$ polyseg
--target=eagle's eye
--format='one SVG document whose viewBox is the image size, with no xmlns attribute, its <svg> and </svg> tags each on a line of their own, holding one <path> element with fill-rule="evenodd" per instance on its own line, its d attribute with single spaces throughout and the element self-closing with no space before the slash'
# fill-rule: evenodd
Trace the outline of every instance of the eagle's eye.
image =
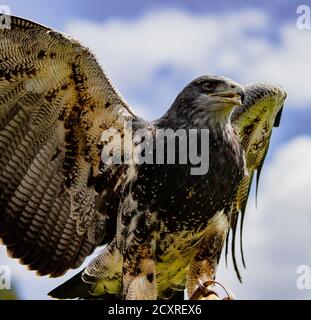
<svg viewBox="0 0 311 320">
<path fill-rule="evenodd" d="M 208 91 L 206 92 L 210 92 L 214 90 L 216 85 L 214 82 L 211 82 L 207 81 L 203 83 L 202 86 L 203 90 Z"/>
</svg>

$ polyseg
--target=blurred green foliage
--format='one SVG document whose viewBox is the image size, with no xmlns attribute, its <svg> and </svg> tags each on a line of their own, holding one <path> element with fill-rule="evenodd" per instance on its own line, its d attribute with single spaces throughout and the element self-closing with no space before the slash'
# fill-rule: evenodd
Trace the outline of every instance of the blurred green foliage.
<svg viewBox="0 0 311 320">
<path fill-rule="evenodd" d="M 18 300 L 18 297 L 16 292 L 14 291 L 16 290 L 10 289 L 11 290 L 5 289 L 1 289 L 0 292 L 0 300 Z"/>
</svg>

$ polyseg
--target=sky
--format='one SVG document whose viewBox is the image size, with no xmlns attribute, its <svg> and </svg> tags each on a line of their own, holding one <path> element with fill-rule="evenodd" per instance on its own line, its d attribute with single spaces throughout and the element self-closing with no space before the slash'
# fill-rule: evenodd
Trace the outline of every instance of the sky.
<svg viewBox="0 0 311 320">
<path fill-rule="evenodd" d="M 311 290 L 297 288 L 297 268 L 302 265 L 311 268 L 311 203 L 310 199 L 311 181 L 311 81 L 310 77 L 311 63 L 311 30 L 301 30 L 297 28 L 297 7 L 302 4 L 311 6 L 311 0 L 224 1 L 182 0 L 79 1 L 6 0 L 0 3 L 10 6 L 11 13 L 43 24 L 73 36 L 89 47 L 95 54 L 99 62 L 136 113 L 148 120 L 156 119 L 166 111 L 180 90 L 195 77 L 208 73 L 225 75 L 242 84 L 262 81 L 280 85 L 287 91 L 288 97 L 284 110 L 280 127 L 273 132 L 269 153 L 262 174 L 256 210 L 253 193 L 249 201 L 245 223 L 244 246 L 247 268 L 242 270 L 243 284 L 238 283 L 230 259 L 227 268 L 222 258 L 216 279 L 232 290 L 237 299 L 311 299 Z M 60 279 L 40 278 L 13 260 L 7 258 L 4 246 L 0 246 L 0 265 L 9 265 L 12 273 L 12 283 L 21 299 L 47 299 L 46 293 L 78 271 L 71 271 Z"/>
</svg>

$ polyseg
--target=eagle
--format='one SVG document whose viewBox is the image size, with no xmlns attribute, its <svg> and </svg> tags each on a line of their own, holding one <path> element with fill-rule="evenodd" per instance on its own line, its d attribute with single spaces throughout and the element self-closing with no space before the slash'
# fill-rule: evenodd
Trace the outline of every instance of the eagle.
<svg viewBox="0 0 311 320">
<path fill-rule="evenodd" d="M 135 114 L 100 67 L 91 51 L 72 38 L 34 22 L 13 16 L 7 16 L 10 21 L 9 26 L 0 28 L 0 238 L 9 255 L 41 276 L 60 277 L 70 269 L 78 268 L 95 249 L 102 246 L 101 250 L 85 269 L 50 293 L 54 298 L 115 299 L 184 299 L 185 288 L 190 299 L 203 299 L 213 295 L 217 266 L 224 246 L 228 250 L 230 240 L 235 270 L 240 278 L 235 255 L 235 237 L 239 222 L 241 233 L 246 206 L 254 175 L 259 177 L 268 149 L 273 128 L 279 125 L 286 93 L 281 87 L 266 82 L 243 86 L 223 76 L 204 75 L 192 81 L 182 90 L 166 113 L 155 121 L 146 121 Z M 185 132 L 184 141 L 188 142 L 186 150 L 197 147 L 197 159 L 207 153 L 208 170 L 198 174 L 200 163 L 192 162 L 189 155 L 182 161 L 177 137 L 172 138 L 176 143 L 169 146 L 169 138 L 164 139 L 164 159 L 157 161 L 155 140 L 166 130 Z M 138 135 L 128 140 L 129 123 Z M 130 156 L 138 156 L 148 161 L 125 161 Z M 173 151 L 175 162 L 170 161 L 167 151 Z M 106 140 L 105 134 L 115 132 Z"/>
</svg>

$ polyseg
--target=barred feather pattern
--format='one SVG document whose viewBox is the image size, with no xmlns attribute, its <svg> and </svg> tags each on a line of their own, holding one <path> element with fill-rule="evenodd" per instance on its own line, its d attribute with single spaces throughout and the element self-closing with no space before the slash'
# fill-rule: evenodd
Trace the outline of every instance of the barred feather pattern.
<svg viewBox="0 0 311 320">
<path fill-rule="evenodd" d="M 245 86 L 245 100 L 242 106 L 236 108 L 231 117 L 232 124 L 236 131 L 240 142 L 244 151 L 245 159 L 245 173 L 244 177 L 239 185 L 236 197 L 232 204 L 230 213 L 231 221 L 230 225 L 231 235 L 231 249 L 233 262 L 236 273 L 241 282 L 241 276 L 237 264 L 235 248 L 236 231 L 238 224 L 238 220 L 240 220 L 240 243 L 242 262 L 245 267 L 242 243 L 242 234 L 245 211 L 249 194 L 255 172 L 257 175 L 257 189 L 260 173 L 268 150 L 273 128 L 276 124 L 276 120 L 280 114 L 287 94 L 281 87 L 265 83 L 256 84 Z M 226 253 L 228 248 L 229 235 L 228 233 Z"/>
<path fill-rule="evenodd" d="M 106 214 L 98 210 L 96 203 L 98 195 L 97 186 L 88 182 L 100 174 L 101 132 L 110 127 L 121 127 L 120 113 L 133 118 L 133 113 L 102 70 L 89 50 L 76 41 L 48 28 L 26 20 L 11 16 L 11 29 L 0 29 L 0 238 L 7 247 L 9 254 L 41 275 L 60 276 L 70 268 L 77 268 L 103 239 L 105 235 Z M 101 180 L 101 191 L 105 186 L 105 181 Z"/>
</svg>

